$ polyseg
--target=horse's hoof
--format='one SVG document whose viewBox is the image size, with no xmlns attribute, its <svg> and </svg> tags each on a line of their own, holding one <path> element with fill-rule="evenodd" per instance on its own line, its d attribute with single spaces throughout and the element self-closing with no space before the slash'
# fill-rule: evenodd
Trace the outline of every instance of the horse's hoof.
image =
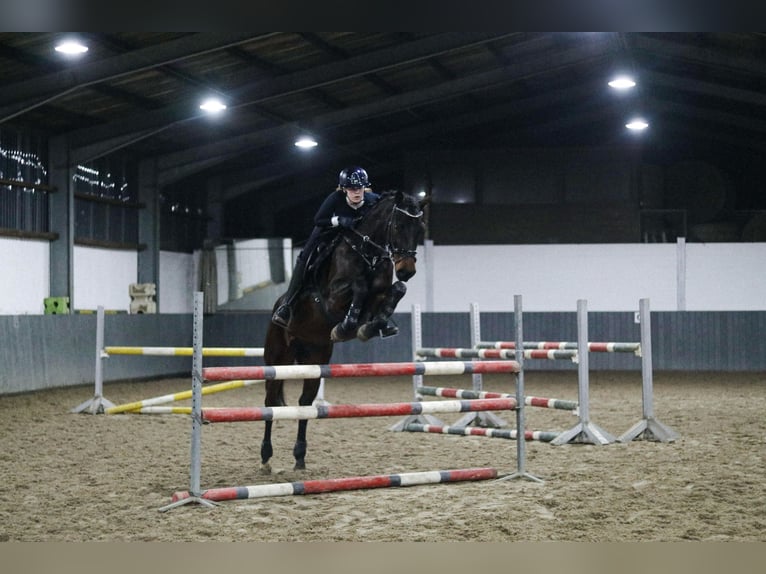
<svg viewBox="0 0 766 574">
<path fill-rule="evenodd" d="M 261 467 L 260 468 L 260 474 L 265 475 L 270 475 L 272 472 L 272 468 L 270 464 L 268 463 L 262 463 Z"/>
<path fill-rule="evenodd" d="M 331 341 L 335 343 L 348 341 L 353 338 L 353 334 L 349 334 L 345 332 L 345 330 L 341 328 L 341 324 L 335 326 L 331 332 Z"/>
<path fill-rule="evenodd" d="M 356 336 L 360 341 L 364 342 L 368 341 L 371 337 L 371 335 L 368 336 L 368 332 L 369 330 L 366 325 L 364 325 L 358 329 L 356 335 Z"/>
<path fill-rule="evenodd" d="M 306 470 L 306 466 L 304 461 L 296 461 L 296 462 L 294 466 L 294 470 Z"/>
</svg>

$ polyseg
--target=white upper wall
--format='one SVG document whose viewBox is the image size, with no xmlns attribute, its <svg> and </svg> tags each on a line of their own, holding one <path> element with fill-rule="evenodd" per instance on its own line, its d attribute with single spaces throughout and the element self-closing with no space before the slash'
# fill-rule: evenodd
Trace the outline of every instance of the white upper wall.
<svg viewBox="0 0 766 574">
<path fill-rule="evenodd" d="M 74 275 L 73 301 L 70 301 L 70 309 L 85 310 L 94 310 L 101 306 L 108 310 L 129 311 L 131 299 L 129 292 L 129 285 L 137 282 L 137 251 L 119 250 L 91 247 L 75 246 L 73 263 Z"/>
<path fill-rule="evenodd" d="M 36 240 L 9 238 L 0 237 L 0 266 L 3 270 L 4 276 L 0 283 L 0 314 L 5 315 L 40 314 L 44 313 L 44 299 L 49 296 L 50 288 L 49 264 L 50 260 L 50 248 L 48 240 Z"/>
<path fill-rule="evenodd" d="M 408 291 L 397 309 L 405 312 L 415 303 L 424 311 L 466 312 L 474 301 L 482 311 L 509 311 L 513 309 L 513 295 L 521 294 L 525 311 L 574 311 L 577 299 L 587 299 L 590 311 L 636 311 L 639 299 L 649 297 L 653 311 L 713 311 L 766 310 L 766 243 L 606 244 L 435 246 L 430 243 L 418 249 L 418 273 L 407 283 Z M 74 260 L 74 305 L 76 309 L 94 309 L 100 305 L 106 309 L 129 310 L 128 284 L 137 282 L 137 252 L 75 246 Z M 43 314 L 43 299 L 49 295 L 49 245 L 47 241 L 0 238 L 0 261 L 9 272 L 0 284 L 0 314 Z M 192 313 L 192 292 L 198 288 L 199 258 L 190 254 L 160 252 L 159 312 L 168 313 Z M 257 282 L 258 276 L 248 276 L 246 283 Z"/>
<path fill-rule="evenodd" d="M 158 313 L 193 313 L 193 294 L 196 289 L 195 280 L 195 258 L 193 254 L 161 251 L 159 264 L 160 272 Z"/>
<path fill-rule="evenodd" d="M 745 310 L 766 310 L 766 243 L 740 243 L 734 244 L 714 243 L 702 244 L 686 244 L 686 310 L 730 311 Z"/>
<path fill-rule="evenodd" d="M 676 308 L 676 244 L 563 244 L 550 245 L 435 246 L 433 308 L 421 301 L 422 310 L 445 311 L 466 311 L 471 302 L 477 303 L 482 311 L 513 311 L 513 295 L 522 294 L 524 309 L 528 311 L 573 311 L 578 299 L 587 299 L 589 309 L 595 311 L 623 311 L 636 309 L 640 298 L 650 297 L 653 310 L 671 310 Z"/>
</svg>

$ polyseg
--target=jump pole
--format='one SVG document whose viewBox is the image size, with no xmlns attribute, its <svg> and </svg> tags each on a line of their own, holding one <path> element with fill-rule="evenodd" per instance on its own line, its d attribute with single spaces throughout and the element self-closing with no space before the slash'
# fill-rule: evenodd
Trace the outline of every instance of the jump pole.
<svg viewBox="0 0 766 574">
<path fill-rule="evenodd" d="M 145 406 L 128 412 L 131 414 L 169 414 L 192 415 L 192 407 L 183 407 L 161 406 Z"/>
<path fill-rule="evenodd" d="M 409 432 L 418 432 L 440 434 L 448 434 L 466 436 L 480 436 L 516 440 L 518 435 L 516 429 L 501 429 L 469 427 L 441 426 L 421 425 L 413 423 L 409 425 L 405 430 Z M 525 431 L 524 436 L 526 440 L 535 440 L 543 442 L 549 442 L 555 439 L 559 432 L 551 431 Z"/>
<path fill-rule="evenodd" d="M 516 394 L 485 391 L 477 391 L 451 388 L 422 386 L 420 392 L 424 395 L 450 398 L 467 399 L 502 398 L 514 397 Z M 578 404 L 574 401 L 560 399 L 529 396 L 525 396 L 525 404 L 528 406 L 574 411 L 578 411 Z"/>
<path fill-rule="evenodd" d="M 217 503 L 202 498 L 200 486 L 201 464 L 201 437 L 202 415 L 201 401 L 202 397 L 202 376 L 203 322 L 203 300 L 204 296 L 202 292 L 194 292 L 193 322 L 193 351 L 192 372 L 192 409 L 191 416 L 192 422 L 191 445 L 190 483 L 189 496 L 182 500 L 174 501 L 170 504 L 160 508 L 159 511 L 164 512 L 178 506 L 193 503 L 198 503 L 208 507 L 214 507 Z"/>
<path fill-rule="evenodd" d="M 422 348 L 417 350 L 418 357 L 459 358 L 502 359 L 515 359 L 517 355 L 515 349 L 505 348 L 501 349 L 487 348 L 440 348 Z M 522 350 L 525 359 L 571 360 L 573 362 L 577 363 L 577 351 L 572 349 L 525 349 Z"/>
<path fill-rule="evenodd" d="M 651 338 L 650 300 L 645 298 L 639 301 L 639 314 L 642 354 L 642 400 L 643 418 L 621 436 L 618 438 L 619 442 L 629 442 L 636 439 L 642 439 L 663 442 L 673 442 L 681 436 L 678 432 L 664 424 L 654 418 L 653 403 L 653 376 Z"/>
<path fill-rule="evenodd" d="M 608 353 L 625 352 L 631 352 L 637 356 L 641 356 L 641 343 L 615 342 L 588 342 L 588 352 L 604 352 Z M 525 350 L 574 350 L 578 349 L 578 342 L 541 341 L 529 341 L 522 343 Z M 496 349 L 500 350 L 505 349 L 511 350 L 516 348 L 516 343 L 509 341 L 483 341 L 474 346 L 478 349 Z"/>
<path fill-rule="evenodd" d="M 172 411 L 154 410 L 144 410 L 148 407 L 152 407 L 191 398 L 193 394 L 193 390 L 187 390 L 172 394 L 169 394 L 115 406 L 106 409 L 105 414 L 132 413 L 157 413 L 170 412 Z M 214 385 L 206 386 L 201 389 L 201 394 L 206 395 L 245 387 L 264 382 L 263 378 L 256 380 L 237 380 L 229 381 Z"/>
<path fill-rule="evenodd" d="M 106 356 L 117 355 L 139 355 L 162 356 L 193 356 L 193 347 L 147 347 L 125 346 L 110 346 L 102 348 Z M 202 356 L 221 357 L 263 357 L 264 353 L 264 348 L 245 348 L 223 347 L 210 347 L 202 349 Z"/>
<path fill-rule="evenodd" d="M 571 443 L 588 443 L 598 445 L 604 445 L 614 442 L 615 438 L 605 430 L 590 421 L 589 408 L 589 370 L 587 301 L 581 298 L 577 303 L 578 357 L 578 384 L 579 422 L 571 429 L 560 434 L 551 444 L 556 445 Z M 522 341 L 516 340 L 517 352 L 523 347 Z"/>
<path fill-rule="evenodd" d="M 516 335 L 516 339 L 518 346 L 516 363 L 517 361 L 519 368 L 516 378 L 516 424 L 517 436 L 523 436 L 525 429 L 525 406 L 524 373 L 524 356 L 522 352 L 523 330 L 522 301 L 521 295 L 514 295 L 514 316 Z M 542 483 L 543 480 L 527 472 L 525 468 L 525 458 L 526 440 L 517 440 L 517 471 L 514 473 L 501 478 L 498 480 L 525 479 Z"/>
<path fill-rule="evenodd" d="M 416 375 L 435 376 L 471 374 L 475 373 L 488 374 L 517 374 L 521 368 L 517 361 L 476 361 L 408 362 L 362 363 L 313 365 L 296 365 L 210 367 L 202 369 L 203 381 L 225 381 L 243 378 L 274 380 L 278 379 L 370 377 L 381 376 L 412 376 Z"/>
<path fill-rule="evenodd" d="M 513 410 L 517 408 L 516 398 L 493 398 L 487 399 L 433 401 L 423 402 L 419 401 L 402 403 L 345 404 L 325 406 L 289 406 L 267 407 L 215 407 L 202 409 L 202 422 L 217 423 L 287 420 L 304 420 L 346 418 L 359 418 L 393 416 L 426 413 L 454 413 L 496 410 Z"/>
<path fill-rule="evenodd" d="M 210 489 L 203 493 L 202 498 L 209 501 L 221 501 L 297 495 L 303 495 L 364 489 L 400 487 L 451 482 L 487 480 L 497 478 L 497 470 L 493 468 L 470 468 L 463 469 L 404 473 L 385 475 L 364 476 L 296 482 Z M 188 499 L 191 493 L 181 491 L 173 494 L 172 501 L 179 502 Z"/>
<path fill-rule="evenodd" d="M 82 403 L 69 412 L 80 413 L 98 414 L 103 413 L 106 409 L 116 406 L 103 396 L 103 383 L 102 352 L 104 341 L 104 310 L 103 306 L 98 306 L 96 316 L 97 325 L 96 328 L 96 351 L 95 374 L 95 388 L 94 397 Z"/>
</svg>

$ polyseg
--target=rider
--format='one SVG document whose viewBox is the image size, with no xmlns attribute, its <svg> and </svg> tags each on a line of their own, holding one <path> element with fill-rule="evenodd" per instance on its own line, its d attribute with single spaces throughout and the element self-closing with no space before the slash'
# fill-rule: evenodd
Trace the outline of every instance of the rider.
<svg viewBox="0 0 766 574">
<path fill-rule="evenodd" d="M 291 306 L 302 285 L 308 259 L 318 245 L 320 236 L 325 237 L 328 230 L 339 232 L 341 228 L 352 228 L 369 210 L 378 200 L 380 196 L 371 190 L 367 172 L 362 167 L 350 167 L 340 171 L 338 186 L 322 203 L 314 218 L 314 228 L 297 258 L 294 270 L 282 304 L 277 308 L 272 317 L 272 322 L 286 328 L 292 313 Z"/>
</svg>

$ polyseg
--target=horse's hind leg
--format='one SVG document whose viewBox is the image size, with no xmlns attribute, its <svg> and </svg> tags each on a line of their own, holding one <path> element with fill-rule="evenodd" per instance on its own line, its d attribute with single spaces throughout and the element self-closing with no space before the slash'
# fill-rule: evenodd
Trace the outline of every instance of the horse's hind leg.
<svg viewBox="0 0 766 574">
<path fill-rule="evenodd" d="M 273 449 L 271 439 L 271 434 L 273 421 L 267 420 L 265 423 L 265 429 L 260 451 L 261 459 L 261 467 L 260 472 L 263 474 L 271 474 L 271 468 L 269 461 L 273 454 Z M 285 406 L 283 387 L 284 389 L 283 381 L 279 380 L 266 381 L 266 393 L 265 406 L 269 407 L 274 406 Z"/>
<path fill-rule="evenodd" d="M 307 442 L 306 437 L 308 420 L 299 420 L 297 438 L 294 446 L 293 453 L 295 460 L 294 470 L 305 470 L 305 459 L 307 447 Z M 299 406 L 310 406 L 313 402 L 318 392 L 321 381 L 321 379 L 304 379 L 303 391 L 299 399 Z"/>
<path fill-rule="evenodd" d="M 260 450 L 261 458 L 261 466 L 260 470 L 261 474 L 271 474 L 271 468 L 269 461 L 273 455 L 273 449 L 271 439 L 272 421 L 265 421 L 265 428 Z"/>
<path fill-rule="evenodd" d="M 299 364 L 327 364 L 331 359 L 333 348 L 331 342 L 320 345 L 310 345 L 306 344 L 296 345 L 296 359 Z M 297 436 L 293 451 L 296 471 L 305 469 L 305 459 L 307 448 L 307 420 L 299 420 Z M 311 406 L 317 395 L 321 381 L 320 377 L 311 379 L 304 379 L 302 393 L 298 401 L 300 406 Z"/>
<path fill-rule="evenodd" d="M 285 332 L 282 327 L 269 323 L 267 330 L 264 349 L 264 364 L 269 365 L 286 365 L 294 363 L 295 356 L 294 351 L 290 345 Z M 285 406 L 284 393 L 284 380 L 270 380 L 265 383 L 266 394 L 264 403 L 265 407 Z M 265 421 L 265 427 L 263 439 L 261 445 L 261 473 L 270 475 L 271 469 L 269 462 L 273 454 L 273 450 L 271 441 L 272 421 Z"/>
</svg>

